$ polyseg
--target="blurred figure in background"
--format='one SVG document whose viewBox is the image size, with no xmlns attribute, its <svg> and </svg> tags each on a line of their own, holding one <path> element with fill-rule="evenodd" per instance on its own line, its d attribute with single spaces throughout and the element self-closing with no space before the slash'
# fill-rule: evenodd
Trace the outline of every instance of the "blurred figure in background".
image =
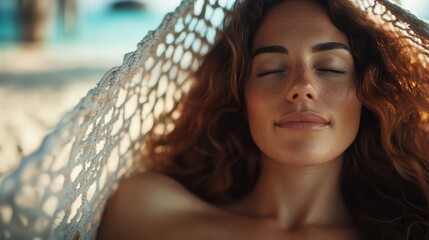
<svg viewBox="0 0 429 240">
<path fill-rule="evenodd" d="M 40 42 L 46 40 L 46 33 L 48 29 L 48 25 L 51 20 L 52 22 L 52 12 L 53 0 L 19 0 L 19 4 L 20 20 L 22 24 L 22 40 L 25 42 L 35 43 Z"/>
<path fill-rule="evenodd" d="M 77 104 L 80 99 L 99 81 L 107 70 L 121 64 L 124 54 L 135 50 L 138 42 L 146 35 L 147 31 L 154 29 L 159 24 L 166 12 L 170 12 L 179 4 L 179 0 L 133 1 L 144 4 L 145 8 L 129 8 L 113 11 L 112 7 L 114 3 L 124 3 L 129 1 L 114 0 L 0 0 L 0 92 L 2 99 L 0 106 L 2 116 L 0 120 L 0 179 L 16 167 L 22 157 L 29 154 L 38 148 L 43 138 L 55 125 L 63 114 Z"/>
</svg>

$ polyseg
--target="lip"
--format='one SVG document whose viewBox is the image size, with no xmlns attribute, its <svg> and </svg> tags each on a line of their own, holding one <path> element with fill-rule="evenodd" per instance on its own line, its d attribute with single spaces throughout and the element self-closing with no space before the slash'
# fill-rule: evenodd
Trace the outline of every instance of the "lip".
<svg viewBox="0 0 429 240">
<path fill-rule="evenodd" d="M 279 120 L 275 122 L 275 126 L 282 128 L 301 130 L 316 130 L 321 129 L 327 127 L 331 122 L 325 117 L 315 112 L 307 111 L 305 112 L 292 112 L 282 116 Z"/>
</svg>

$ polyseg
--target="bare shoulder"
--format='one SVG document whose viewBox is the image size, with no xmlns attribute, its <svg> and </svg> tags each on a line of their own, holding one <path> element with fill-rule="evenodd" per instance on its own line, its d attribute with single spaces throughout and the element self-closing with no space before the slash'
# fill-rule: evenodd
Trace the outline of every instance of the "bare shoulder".
<svg viewBox="0 0 429 240">
<path fill-rule="evenodd" d="M 98 238 L 103 239 L 135 239 L 144 237 L 148 239 L 159 237 L 159 232 L 170 224 L 174 224 L 173 221 L 188 218 L 194 214 L 205 211 L 207 207 L 205 203 L 194 196 L 175 180 L 165 175 L 157 173 L 140 173 L 123 181 L 109 200 L 105 209 L 98 234 Z"/>
</svg>

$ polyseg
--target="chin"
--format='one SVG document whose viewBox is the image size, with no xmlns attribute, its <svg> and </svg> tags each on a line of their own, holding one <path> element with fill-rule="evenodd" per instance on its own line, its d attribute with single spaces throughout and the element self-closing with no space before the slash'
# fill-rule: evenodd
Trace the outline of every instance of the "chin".
<svg viewBox="0 0 429 240">
<path fill-rule="evenodd" d="M 321 153 L 317 154 L 297 154 L 289 153 L 284 155 L 280 157 L 271 158 L 274 160 L 282 164 L 290 166 L 300 167 L 311 166 L 315 166 L 327 164 L 336 162 L 344 160 L 343 159 L 343 154 L 339 155 L 329 155 L 327 156 Z"/>
</svg>

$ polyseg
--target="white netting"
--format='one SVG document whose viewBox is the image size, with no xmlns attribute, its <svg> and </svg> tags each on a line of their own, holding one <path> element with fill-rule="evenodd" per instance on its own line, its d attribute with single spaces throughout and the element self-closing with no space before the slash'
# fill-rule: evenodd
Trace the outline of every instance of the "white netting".
<svg viewBox="0 0 429 240">
<path fill-rule="evenodd" d="M 145 134 L 152 128 L 154 120 L 164 112 L 174 110 L 178 103 L 189 87 L 193 74 L 214 42 L 216 34 L 221 28 L 225 12 L 231 9 L 235 1 L 231 0 L 184 0 L 174 13 L 166 15 L 161 25 L 142 40 L 136 51 L 126 55 L 122 65 L 107 72 L 95 88 L 88 92 L 78 105 L 63 117 L 53 132 L 46 136 L 39 150 L 24 159 L 17 170 L 5 177 L 0 184 L 0 239 L 71 239 L 76 237 L 87 239 L 94 237 L 106 202 L 112 191 L 122 179 L 141 167 L 134 159 L 141 159 L 141 150 Z M 404 34 L 428 49 L 427 37 L 429 35 L 427 26 L 395 5 L 381 1 L 379 6 L 387 5 L 386 13 L 374 8 L 374 1 L 358 1 L 363 10 L 374 13 L 378 19 L 390 24 L 394 28 L 404 29 Z M 398 19 L 389 22 L 392 12 Z M 173 127 L 165 123 L 162 127 L 168 128 Z M 428 57 L 427 51 L 425 58 L 426 62 Z"/>
</svg>

